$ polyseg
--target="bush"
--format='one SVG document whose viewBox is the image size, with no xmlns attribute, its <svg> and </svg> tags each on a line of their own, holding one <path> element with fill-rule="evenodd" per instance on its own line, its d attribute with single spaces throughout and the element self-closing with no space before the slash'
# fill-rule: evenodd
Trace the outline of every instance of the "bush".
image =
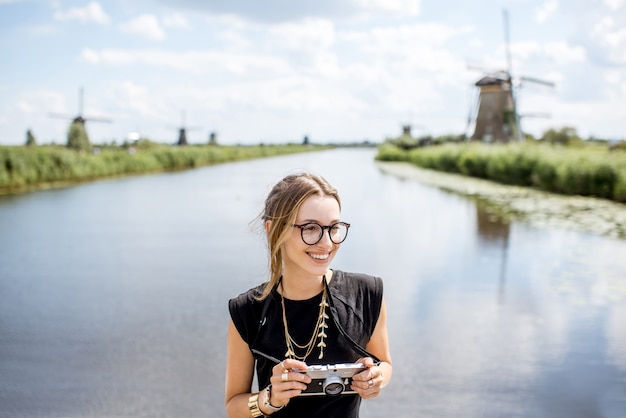
<svg viewBox="0 0 626 418">
<path fill-rule="evenodd" d="M 102 177 L 184 169 L 238 160 L 293 153 L 324 150 L 329 147 L 296 145 L 290 146 L 252 146 L 246 147 L 208 146 L 171 147 L 152 143 L 141 149 L 135 149 L 132 153 L 130 149 L 114 147 L 104 147 L 97 155 L 83 152 L 79 153 L 65 147 L 48 146 L 32 147 L 0 147 L 0 192 L 15 192 L 47 184 L 61 182 L 79 182 Z"/>
<path fill-rule="evenodd" d="M 617 142 L 609 147 L 611 151 L 626 151 L 626 140 L 622 140 L 618 142 Z"/>
<path fill-rule="evenodd" d="M 412 149 L 408 151 L 386 145 L 380 146 L 377 158 L 389 161 L 408 161 L 421 167 L 487 179 L 505 184 L 535 187 L 542 190 L 573 195 L 576 194 L 611 199 L 621 202 L 626 202 L 626 156 L 621 153 L 609 153 L 605 147 L 589 146 L 573 148 L 528 142 L 503 145 L 488 145 L 469 143 Z"/>
<path fill-rule="evenodd" d="M 554 145 L 558 144 L 565 146 L 579 146 L 583 145 L 582 139 L 578 135 L 576 129 L 572 127 L 564 127 L 559 130 L 551 129 L 545 131 L 541 140 L 542 141 Z"/>
</svg>

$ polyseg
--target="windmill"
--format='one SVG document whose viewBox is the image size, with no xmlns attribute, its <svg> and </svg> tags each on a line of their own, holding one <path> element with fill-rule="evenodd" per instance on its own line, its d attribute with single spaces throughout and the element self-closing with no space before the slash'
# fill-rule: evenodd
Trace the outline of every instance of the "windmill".
<svg viewBox="0 0 626 418">
<path fill-rule="evenodd" d="M 85 122 L 87 121 L 111 123 L 112 119 L 97 117 L 87 117 L 83 116 L 84 89 L 81 86 L 79 89 L 78 114 L 75 116 L 57 113 L 49 113 L 50 117 L 70 120 L 72 121 L 68 133 L 68 147 L 79 148 L 89 147 L 90 145 L 89 139 L 85 127 Z M 83 143 L 79 145 L 73 143 L 73 133 L 77 131 L 81 133 L 80 136 L 83 136 Z"/>
<path fill-rule="evenodd" d="M 73 116 L 65 114 L 55 113 L 49 113 L 49 116 L 55 118 L 67 119 L 72 120 L 72 123 L 79 123 L 84 125 L 86 121 L 102 122 L 111 124 L 112 120 L 108 118 L 94 117 L 87 117 L 83 116 L 84 89 L 81 86 L 79 89 L 78 116 Z"/>
<path fill-rule="evenodd" d="M 468 66 L 469 69 L 480 70 L 486 73 L 474 85 L 479 88 L 479 94 L 476 105 L 470 109 L 470 114 L 468 118 L 468 128 L 472 121 L 475 120 L 474 132 L 471 137 L 472 140 L 479 140 L 487 142 L 508 142 L 512 140 L 522 140 L 523 136 L 520 123 L 521 116 L 518 112 L 517 101 L 517 92 L 523 83 L 533 83 L 554 88 L 554 83 L 536 78 L 527 76 L 513 77 L 509 35 L 508 14 L 505 9 L 503 13 L 504 21 L 505 45 L 507 66 L 507 70 L 486 71 L 482 68 L 474 66 Z M 525 116 L 539 116 L 539 113 Z"/>
<path fill-rule="evenodd" d="M 181 124 L 179 128 L 177 128 L 178 130 L 178 140 L 176 144 L 176 145 L 181 146 L 188 145 L 187 136 L 187 131 L 201 129 L 198 127 L 187 127 L 186 124 L 186 118 L 185 111 L 181 111 Z"/>
</svg>

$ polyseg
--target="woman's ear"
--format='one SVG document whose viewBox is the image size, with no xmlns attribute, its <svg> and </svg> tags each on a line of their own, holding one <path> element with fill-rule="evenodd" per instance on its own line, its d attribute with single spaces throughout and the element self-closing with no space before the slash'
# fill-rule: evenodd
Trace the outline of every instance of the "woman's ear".
<svg viewBox="0 0 626 418">
<path fill-rule="evenodd" d="M 266 220 L 265 223 L 265 225 L 266 234 L 269 238 L 269 234 L 271 229 L 272 222 L 271 220 Z"/>
</svg>

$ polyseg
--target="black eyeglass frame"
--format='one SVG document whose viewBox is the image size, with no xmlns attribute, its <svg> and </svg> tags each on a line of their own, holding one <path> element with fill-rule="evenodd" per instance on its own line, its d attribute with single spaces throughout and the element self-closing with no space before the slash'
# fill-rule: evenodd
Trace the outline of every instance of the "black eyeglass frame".
<svg viewBox="0 0 626 418">
<path fill-rule="evenodd" d="M 301 238 L 304 243 L 308 245 L 314 245 L 320 242 L 323 237 L 325 230 L 328 230 L 328 234 L 331 241 L 335 244 L 340 244 L 345 241 L 348 235 L 350 224 L 346 222 L 340 221 L 341 222 L 336 222 L 330 225 L 324 226 L 316 222 L 309 222 L 302 224 L 292 224 L 292 227 L 300 228 Z M 320 235 L 316 241 L 312 243 L 308 243 L 304 238 L 304 228 L 309 225 L 318 225 L 321 229 Z M 345 226 L 346 230 L 346 234 L 341 241 L 337 242 L 333 240 L 331 233 L 331 229 L 337 225 L 341 225 Z"/>
</svg>

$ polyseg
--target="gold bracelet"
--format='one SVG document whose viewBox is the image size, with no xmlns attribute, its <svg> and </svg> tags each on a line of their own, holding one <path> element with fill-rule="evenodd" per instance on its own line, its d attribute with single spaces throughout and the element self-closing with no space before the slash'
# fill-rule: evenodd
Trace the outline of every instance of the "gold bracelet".
<svg viewBox="0 0 626 418">
<path fill-rule="evenodd" d="M 254 393 L 249 397 L 248 402 L 248 407 L 252 417 L 256 418 L 260 417 L 264 417 L 264 415 L 261 411 L 259 407 L 258 399 L 259 397 L 259 393 Z"/>
</svg>

